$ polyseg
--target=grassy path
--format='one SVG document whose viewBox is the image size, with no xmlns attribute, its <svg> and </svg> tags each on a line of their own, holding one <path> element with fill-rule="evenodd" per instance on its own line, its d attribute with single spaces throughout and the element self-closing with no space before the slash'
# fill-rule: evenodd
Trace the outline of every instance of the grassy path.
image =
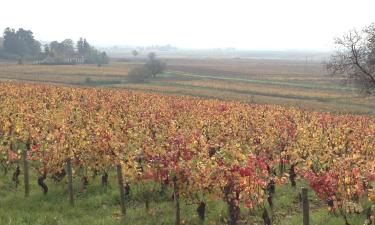
<svg viewBox="0 0 375 225">
<path fill-rule="evenodd" d="M 172 71 L 168 71 L 163 74 L 164 77 L 188 77 L 206 79 L 230 81 L 245 82 L 257 84 L 262 84 L 282 86 L 287 86 L 303 88 L 311 89 L 332 90 L 338 90 L 351 91 L 355 90 L 354 88 L 346 87 L 341 86 L 336 84 L 317 84 L 311 83 L 295 82 L 291 82 L 272 80 L 265 80 L 267 79 L 262 80 L 243 78 L 239 77 L 217 76 L 204 75 L 187 73 L 186 72 Z"/>
</svg>

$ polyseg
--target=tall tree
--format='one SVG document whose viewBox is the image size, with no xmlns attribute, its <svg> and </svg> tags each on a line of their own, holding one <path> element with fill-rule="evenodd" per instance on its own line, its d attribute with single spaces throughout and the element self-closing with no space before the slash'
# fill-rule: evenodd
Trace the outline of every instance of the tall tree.
<svg viewBox="0 0 375 225">
<path fill-rule="evenodd" d="M 19 41 L 17 37 L 16 32 L 15 30 L 8 27 L 8 28 L 5 29 L 4 34 L 4 39 L 3 43 L 5 51 L 9 53 L 11 53 L 18 54 L 20 46 L 19 45 Z"/>
<path fill-rule="evenodd" d="M 156 58 L 156 54 L 152 52 L 148 54 L 148 58 L 149 58 L 145 65 L 145 66 L 150 72 L 152 76 L 153 77 L 155 78 L 157 74 L 162 73 L 166 68 L 166 63 L 161 61 L 157 59 Z"/>
<path fill-rule="evenodd" d="M 52 56 L 56 59 L 55 60 L 65 61 L 63 60 L 67 57 L 69 57 L 75 53 L 74 46 L 74 42 L 70 39 L 66 39 L 61 42 L 55 41 L 54 41 L 50 43 L 49 48 L 50 54 L 48 54 Z"/>
<path fill-rule="evenodd" d="M 64 54 L 65 55 L 69 55 L 74 54 L 74 44 L 73 40 L 69 39 L 64 39 L 66 40 L 63 40 L 60 44 L 62 51 Z"/>
<path fill-rule="evenodd" d="M 83 38 L 81 37 L 77 42 L 77 49 L 79 54 L 82 55 L 84 54 L 84 49 L 83 45 L 84 41 L 83 43 Z"/>
<path fill-rule="evenodd" d="M 90 45 L 85 38 L 83 41 L 83 52 L 86 56 L 90 51 Z"/>
<path fill-rule="evenodd" d="M 25 30 L 21 28 L 17 31 L 14 31 L 16 30 L 10 28 L 6 28 L 4 32 L 4 50 L 9 53 L 17 55 L 20 57 L 20 61 L 26 55 L 28 55 L 35 56 L 39 54 L 41 49 L 41 45 L 40 42 L 36 41 L 34 38 L 32 31 L 28 30 Z"/>
<path fill-rule="evenodd" d="M 38 54 L 40 52 L 41 44 L 37 41 L 34 39 L 33 32 L 29 30 L 25 30 L 21 28 L 17 31 L 17 33 L 16 34 L 19 40 L 20 41 L 24 43 L 25 43 L 25 54 L 29 54 L 34 56 Z"/>
<path fill-rule="evenodd" d="M 357 85 L 362 93 L 371 94 L 375 94 L 375 25 L 374 23 L 359 30 L 354 30 L 350 31 L 342 37 L 335 40 L 337 50 L 334 55 L 332 55 L 330 60 L 327 64 L 327 67 L 331 74 L 342 76 L 349 82 Z"/>
<path fill-rule="evenodd" d="M 50 54 L 50 48 L 48 44 L 45 44 L 44 46 L 44 50 L 45 56 L 49 56 Z"/>
<path fill-rule="evenodd" d="M 109 58 L 106 52 L 104 50 L 101 54 L 101 64 L 108 64 L 109 62 Z"/>
<path fill-rule="evenodd" d="M 60 52 L 60 46 L 58 41 L 52 41 L 50 44 L 50 51 L 54 53 L 55 54 L 59 54 Z"/>
<path fill-rule="evenodd" d="M 90 52 L 91 49 L 90 45 L 86 39 L 81 37 L 77 42 L 77 49 L 79 54 L 83 56 L 87 56 Z"/>
</svg>

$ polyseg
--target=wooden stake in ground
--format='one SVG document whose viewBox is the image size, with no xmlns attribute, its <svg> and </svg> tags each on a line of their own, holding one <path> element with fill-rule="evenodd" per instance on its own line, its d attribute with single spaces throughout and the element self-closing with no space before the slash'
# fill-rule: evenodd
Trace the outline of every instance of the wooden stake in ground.
<svg viewBox="0 0 375 225">
<path fill-rule="evenodd" d="M 27 157 L 27 153 L 28 145 L 27 148 L 23 150 L 22 154 L 24 170 L 24 185 L 25 193 L 25 197 L 29 197 L 30 193 L 29 180 L 29 167 Z"/>
<path fill-rule="evenodd" d="M 68 186 L 69 198 L 70 204 L 73 208 L 74 206 L 74 194 L 73 185 L 72 168 L 72 163 L 70 158 L 68 159 L 67 160 L 67 165 L 68 181 Z"/>
<path fill-rule="evenodd" d="M 302 189 L 302 199 L 303 215 L 303 225 L 309 225 L 309 210 L 308 193 L 308 189 L 304 187 Z"/>
<path fill-rule="evenodd" d="M 175 213 L 176 213 L 175 216 L 175 225 L 179 225 L 181 224 L 180 221 L 180 210 L 179 193 L 177 179 L 177 177 L 174 177 L 173 180 L 174 193 L 172 194 L 174 194 L 175 210 L 176 210 Z"/>
<path fill-rule="evenodd" d="M 119 165 L 117 165 L 117 171 L 118 183 L 120 191 L 120 197 L 121 211 L 123 215 L 126 215 L 125 199 L 124 184 L 122 173 L 122 167 L 119 163 Z"/>
</svg>

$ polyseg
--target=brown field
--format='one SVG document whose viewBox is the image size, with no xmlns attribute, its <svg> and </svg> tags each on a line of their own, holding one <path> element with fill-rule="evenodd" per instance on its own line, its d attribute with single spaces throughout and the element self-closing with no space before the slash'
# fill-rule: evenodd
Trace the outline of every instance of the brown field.
<svg viewBox="0 0 375 225">
<path fill-rule="evenodd" d="M 33 81 L 42 82 L 69 84 L 81 84 L 85 82 L 88 77 L 93 80 L 102 81 L 122 81 L 134 64 L 113 64 L 106 66 L 99 67 L 95 65 L 55 65 L 51 66 L 41 65 L 33 65 L 29 64 L 23 65 L 17 65 L 10 63 L 0 63 L 0 79 L 5 80 Z"/>
<path fill-rule="evenodd" d="M 124 62 L 114 62 L 109 65 L 98 67 L 94 65 L 55 66 L 33 65 L 16 65 L 12 63 L 0 63 L 0 80 L 12 80 L 28 82 L 44 82 L 68 85 L 76 85 L 125 88 L 135 90 L 155 92 L 178 95 L 188 95 L 229 100 L 235 100 L 263 104 L 274 104 L 304 108 L 309 110 L 326 111 L 338 113 L 375 114 L 375 98 L 360 96 L 351 86 L 342 86 L 342 80 L 328 76 L 321 62 L 316 61 L 236 59 L 165 59 L 168 65 L 168 71 L 147 83 L 139 84 L 126 83 L 126 75 L 130 69 L 140 65 L 142 61 Z"/>
</svg>

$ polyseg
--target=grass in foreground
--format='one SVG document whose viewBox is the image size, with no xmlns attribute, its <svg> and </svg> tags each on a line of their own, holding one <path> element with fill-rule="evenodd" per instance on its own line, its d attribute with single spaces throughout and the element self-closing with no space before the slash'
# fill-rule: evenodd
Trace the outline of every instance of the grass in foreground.
<svg viewBox="0 0 375 225">
<path fill-rule="evenodd" d="M 151 194 L 149 210 L 146 209 L 144 198 L 148 188 L 132 186 L 131 192 L 127 199 L 127 213 L 125 217 L 121 217 L 119 203 L 119 196 L 115 178 L 112 173 L 109 187 L 103 187 L 100 183 L 100 176 L 90 182 L 87 192 L 83 193 L 79 191 L 81 184 L 79 179 L 75 178 L 75 208 L 69 205 L 66 180 L 56 184 L 50 180 L 46 181 L 50 189 L 48 194 L 44 196 L 36 183 L 36 177 L 32 175 L 31 184 L 31 194 L 29 198 L 24 197 L 22 181 L 17 190 L 9 175 L 0 175 L 0 224 L 19 225 L 31 225 L 35 224 L 46 225 L 80 225 L 84 224 L 99 225 L 133 224 L 160 225 L 174 224 L 174 208 L 171 191 L 162 196 L 158 191 Z M 281 187 L 277 187 L 274 202 L 275 206 L 273 210 L 267 207 L 274 224 L 287 225 L 301 225 L 302 219 L 301 206 L 299 202 L 298 192 L 300 188 L 300 184 L 295 190 L 287 185 Z M 311 225 L 345 225 L 344 220 L 340 217 L 326 211 L 326 207 L 310 190 L 309 194 Z M 226 224 L 226 205 L 220 200 L 207 202 L 205 224 Z M 199 224 L 198 216 L 196 212 L 196 204 L 181 202 L 182 224 Z M 240 224 L 263 224 L 261 217 L 262 209 L 257 209 L 250 212 L 247 208 L 241 208 L 242 219 Z M 365 219 L 364 213 L 349 217 L 350 225 L 361 225 Z"/>
</svg>

